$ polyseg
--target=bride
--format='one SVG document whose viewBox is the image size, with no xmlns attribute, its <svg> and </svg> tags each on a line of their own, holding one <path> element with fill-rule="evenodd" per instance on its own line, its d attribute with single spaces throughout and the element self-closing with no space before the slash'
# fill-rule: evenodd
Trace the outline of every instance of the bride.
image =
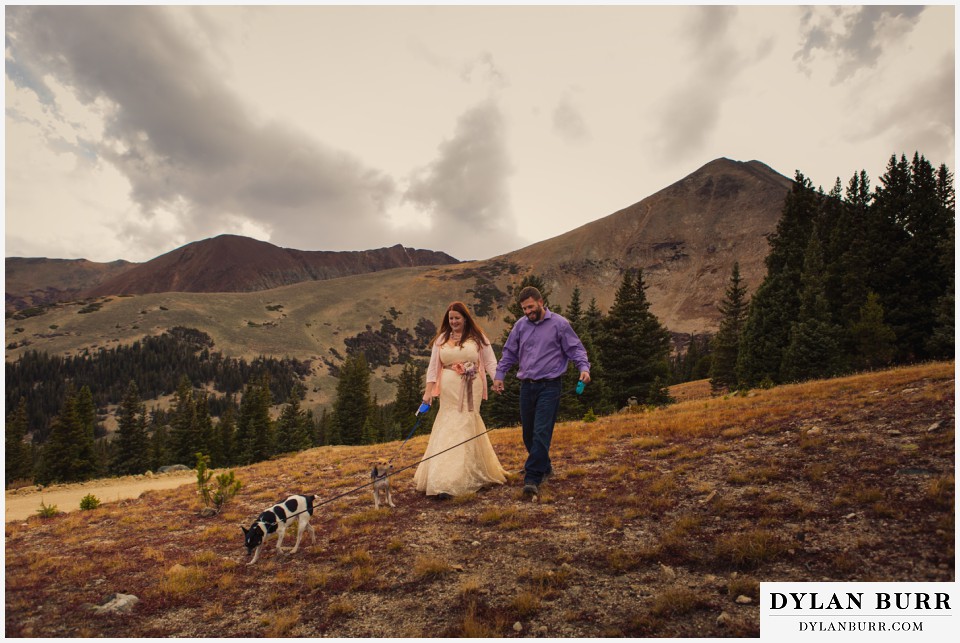
<svg viewBox="0 0 960 643">
<path fill-rule="evenodd" d="M 447 449 L 445 453 L 421 462 L 413 476 L 417 491 L 444 499 L 495 484 L 503 484 L 507 479 L 487 434 L 454 448 L 449 448 L 487 431 L 479 414 L 481 401 L 487 399 L 487 374 L 492 378 L 496 371 L 496 358 L 489 340 L 475 322 L 464 304 L 458 301 L 448 306 L 437 335 L 431 343 L 432 351 L 426 377 L 426 391 L 422 401 L 432 403 L 433 398 L 439 396 L 440 404 L 424 457 L 428 458 Z"/>
</svg>

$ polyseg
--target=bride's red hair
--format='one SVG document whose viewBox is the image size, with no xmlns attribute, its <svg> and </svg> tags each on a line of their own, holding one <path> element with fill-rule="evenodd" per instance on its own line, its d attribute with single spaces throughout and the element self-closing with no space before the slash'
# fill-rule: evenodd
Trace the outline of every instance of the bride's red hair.
<svg viewBox="0 0 960 643">
<path fill-rule="evenodd" d="M 459 301 L 454 301 L 447 308 L 445 312 L 439 329 L 435 337 L 431 341 L 429 346 L 431 347 L 442 337 L 445 343 L 447 337 L 449 337 L 452 330 L 449 320 L 449 314 L 452 310 L 457 312 L 464 318 L 464 326 L 459 344 L 461 347 L 466 339 L 473 339 L 477 344 L 479 348 L 490 343 L 482 329 L 475 321 L 464 303 Z"/>
</svg>

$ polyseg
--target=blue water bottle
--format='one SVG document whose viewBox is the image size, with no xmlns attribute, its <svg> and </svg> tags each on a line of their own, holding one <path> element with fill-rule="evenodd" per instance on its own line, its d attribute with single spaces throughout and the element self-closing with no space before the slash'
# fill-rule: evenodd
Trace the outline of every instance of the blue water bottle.
<svg viewBox="0 0 960 643">
<path fill-rule="evenodd" d="M 576 388 L 576 395 L 580 395 L 584 392 L 586 383 L 582 380 L 580 380 L 577 385 Z"/>
</svg>

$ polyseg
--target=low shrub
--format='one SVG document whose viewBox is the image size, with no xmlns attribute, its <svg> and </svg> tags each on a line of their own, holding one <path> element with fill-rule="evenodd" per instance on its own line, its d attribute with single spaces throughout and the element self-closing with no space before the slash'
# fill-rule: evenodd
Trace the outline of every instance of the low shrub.
<svg viewBox="0 0 960 643">
<path fill-rule="evenodd" d="M 37 513 L 40 517 L 45 519 L 54 517 L 60 513 L 56 505 L 46 506 L 42 500 L 40 507 L 37 511 Z"/>
</svg>

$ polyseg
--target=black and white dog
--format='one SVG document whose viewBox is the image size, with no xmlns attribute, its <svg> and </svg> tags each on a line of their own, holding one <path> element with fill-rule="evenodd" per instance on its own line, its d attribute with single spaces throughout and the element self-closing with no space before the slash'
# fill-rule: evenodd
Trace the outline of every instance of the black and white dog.
<svg viewBox="0 0 960 643">
<path fill-rule="evenodd" d="M 298 522 L 298 526 L 296 543 L 290 553 L 297 553 L 303 531 L 308 528 L 315 544 L 316 538 L 313 526 L 308 523 L 313 511 L 314 495 L 294 495 L 263 512 L 259 516 L 248 529 L 240 525 L 245 537 L 245 544 L 249 554 L 254 553 L 253 559 L 247 565 L 253 565 L 258 557 L 260 549 L 268 535 L 278 532 L 277 551 L 283 553 L 281 546 L 286 528 L 290 525 L 295 518 Z"/>
</svg>

